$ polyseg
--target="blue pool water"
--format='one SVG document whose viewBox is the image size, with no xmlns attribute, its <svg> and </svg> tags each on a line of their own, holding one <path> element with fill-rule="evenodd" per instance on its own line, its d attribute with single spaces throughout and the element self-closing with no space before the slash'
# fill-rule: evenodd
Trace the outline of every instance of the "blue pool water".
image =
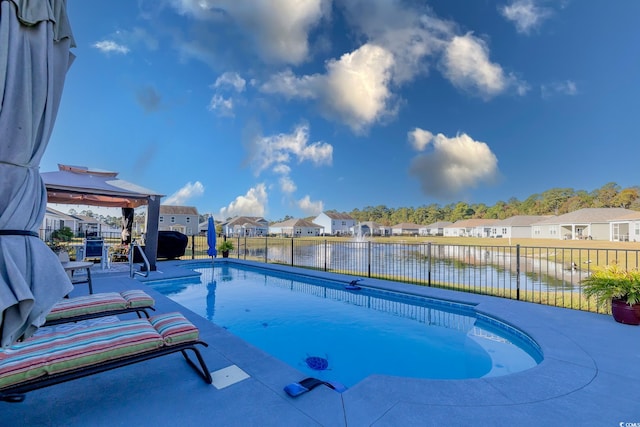
<svg viewBox="0 0 640 427">
<path fill-rule="evenodd" d="M 366 280 L 361 282 L 362 290 L 345 290 L 344 283 L 265 270 L 221 264 L 214 267 L 195 268 L 202 276 L 197 280 L 174 280 L 150 283 L 153 288 L 186 307 L 277 358 L 303 371 L 306 375 L 351 386 L 372 374 L 438 379 L 461 379 L 503 375 L 531 368 L 542 360 L 536 344 L 519 331 L 490 318 L 475 315 L 473 306 L 366 288 Z"/>
</svg>

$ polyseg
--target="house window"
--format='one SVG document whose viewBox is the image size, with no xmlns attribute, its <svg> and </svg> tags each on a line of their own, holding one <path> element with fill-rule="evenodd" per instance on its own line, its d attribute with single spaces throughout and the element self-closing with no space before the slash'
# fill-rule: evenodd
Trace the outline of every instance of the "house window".
<svg viewBox="0 0 640 427">
<path fill-rule="evenodd" d="M 190 217 L 186 217 L 186 223 L 190 223 L 190 219 L 192 219 Z"/>
<path fill-rule="evenodd" d="M 539 235 L 541 234 L 541 230 L 540 226 L 534 226 L 533 229 L 533 234 L 535 235 Z"/>
<path fill-rule="evenodd" d="M 187 235 L 191 235 L 193 234 L 192 229 L 191 227 L 187 227 L 186 230 Z"/>
<path fill-rule="evenodd" d="M 507 228 L 505 227 L 506 228 L 502 228 L 502 234 L 505 235 L 507 234 Z"/>
<path fill-rule="evenodd" d="M 640 234 L 640 223 L 635 223 L 634 232 L 636 236 L 639 236 Z"/>
<path fill-rule="evenodd" d="M 159 222 L 162 223 L 164 222 L 164 220 L 163 216 L 160 216 L 159 218 Z"/>
<path fill-rule="evenodd" d="M 170 221 L 171 223 L 175 223 L 176 222 L 175 220 L 175 216 L 171 216 Z"/>
</svg>

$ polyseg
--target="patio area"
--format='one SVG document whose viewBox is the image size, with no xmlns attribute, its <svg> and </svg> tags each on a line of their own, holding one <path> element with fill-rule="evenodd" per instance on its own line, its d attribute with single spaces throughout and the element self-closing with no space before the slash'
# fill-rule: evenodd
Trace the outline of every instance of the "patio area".
<svg viewBox="0 0 640 427">
<path fill-rule="evenodd" d="M 535 368 L 508 376 L 467 380 L 429 380 L 380 376 L 371 376 L 341 394 L 322 386 L 295 398 L 288 397 L 282 387 L 305 377 L 300 371 L 274 358 L 147 287 L 144 281 L 192 276 L 196 273 L 186 267 L 193 261 L 158 262 L 158 269 L 147 278 L 129 278 L 128 264 L 114 264 L 104 271 L 97 264 L 92 271 L 94 293 L 135 288 L 144 290 L 155 298 L 157 312 L 180 311 L 200 329 L 201 337 L 210 347 L 200 349 L 211 372 L 234 366 L 249 376 L 226 387 L 205 384 L 178 353 L 28 393 L 24 402 L 15 404 L 3 403 L 0 425 L 51 426 L 162 426 L 166 425 L 277 426 L 393 426 L 488 425 L 548 426 L 573 425 L 614 426 L 640 422 L 640 327 L 618 324 L 609 316 L 483 296 L 367 279 L 360 284 L 436 297 L 478 304 L 477 309 L 522 329 L 538 342 L 544 354 L 544 361 Z M 78 284 L 73 293 L 87 294 L 87 286 Z M 217 259 L 216 263 L 226 262 L 254 264 L 246 261 Z M 274 269 L 300 271 L 294 268 L 270 265 Z M 340 277 L 334 274 L 316 273 L 324 277 Z"/>
</svg>

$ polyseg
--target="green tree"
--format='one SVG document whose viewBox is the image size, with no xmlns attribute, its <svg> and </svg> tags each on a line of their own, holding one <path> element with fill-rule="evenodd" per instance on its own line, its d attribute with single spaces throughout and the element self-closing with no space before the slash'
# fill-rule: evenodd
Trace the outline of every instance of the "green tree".
<svg viewBox="0 0 640 427">
<path fill-rule="evenodd" d="M 593 207 L 602 208 L 615 207 L 616 205 L 615 201 L 617 197 L 620 190 L 620 186 L 613 182 L 611 182 L 606 184 L 602 187 L 593 191 Z"/>
</svg>

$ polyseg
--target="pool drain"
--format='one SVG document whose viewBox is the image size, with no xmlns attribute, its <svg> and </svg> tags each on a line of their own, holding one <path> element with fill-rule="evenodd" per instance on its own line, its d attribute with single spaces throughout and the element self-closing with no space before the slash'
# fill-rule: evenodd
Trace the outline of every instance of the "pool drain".
<svg viewBox="0 0 640 427">
<path fill-rule="evenodd" d="M 316 356 L 310 356 L 305 359 L 305 362 L 309 368 L 320 371 L 328 369 L 328 360 L 325 358 L 320 357 Z"/>
</svg>

